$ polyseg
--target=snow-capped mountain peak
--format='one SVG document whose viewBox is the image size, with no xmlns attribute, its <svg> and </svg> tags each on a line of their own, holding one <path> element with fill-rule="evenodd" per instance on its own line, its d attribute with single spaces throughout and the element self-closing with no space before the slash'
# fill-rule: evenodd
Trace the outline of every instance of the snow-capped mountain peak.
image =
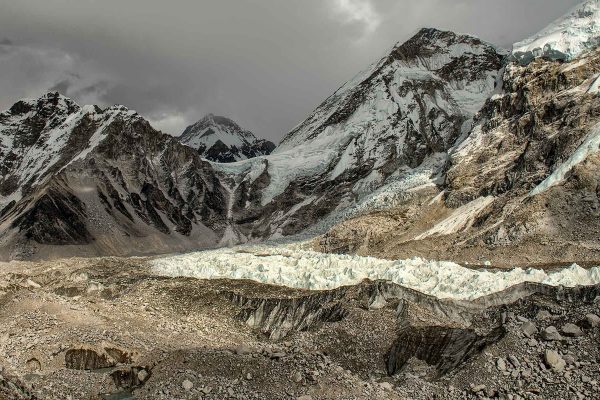
<svg viewBox="0 0 600 400">
<path fill-rule="evenodd" d="M 600 45 L 600 0 L 586 0 L 533 36 L 513 45 L 513 55 L 520 63 L 525 64 L 538 57 L 569 61 L 586 51 Z"/>
<path fill-rule="evenodd" d="M 242 129 L 237 123 L 226 117 L 209 114 L 194 124 L 187 127 L 179 138 L 180 142 L 197 150 L 204 157 L 212 161 L 223 162 L 233 162 L 268 154 L 274 149 L 275 145 L 265 140 L 259 139 L 250 131 Z"/>
<path fill-rule="evenodd" d="M 80 106 L 70 99 L 56 92 L 50 92 L 37 99 L 24 99 L 17 102 L 9 109 L 0 114 L 0 209 L 11 201 L 20 199 L 23 193 L 29 188 L 43 183 L 45 179 L 75 161 L 83 159 L 107 138 L 112 133 L 119 134 L 119 130 L 110 128 L 113 123 L 131 124 L 142 119 L 137 113 L 123 106 L 117 105 L 103 109 L 94 105 Z"/>
<path fill-rule="evenodd" d="M 446 99 L 453 98 L 441 107 L 466 110 L 469 114 L 475 114 L 493 89 L 497 72 L 500 68 L 503 52 L 494 46 L 475 37 L 431 28 L 423 28 L 407 41 L 397 44 L 376 63 L 350 80 L 323 102 L 311 116 L 293 130 L 283 140 L 275 152 L 282 152 L 314 139 L 328 128 L 341 123 L 349 124 L 349 118 L 358 111 L 358 106 L 362 105 L 371 116 L 361 115 L 360 124 L 364 126 L 367 121 L 375 123 L 385 117 L 381 113 L 403 118 L 407 116 L 418 126 L 417 116 L 408 110 L 416 111 L 418 105 L 427 106 L 409 95 L 420 85 L 426 97 L 441 87 L 442 83 L 448 83 L 448 88 L 441 98 Z M 393 104 L 377 100 L 387 91 L 386 86 L 393 86 L 392 91 L 400 90 L 392 99 Z M 388 106 L 392 108 L 380 112 L 376 112 L 378 108 Z M 353 132 L 347 127 L 339 126 L 345 132 Z"/>
</svg>

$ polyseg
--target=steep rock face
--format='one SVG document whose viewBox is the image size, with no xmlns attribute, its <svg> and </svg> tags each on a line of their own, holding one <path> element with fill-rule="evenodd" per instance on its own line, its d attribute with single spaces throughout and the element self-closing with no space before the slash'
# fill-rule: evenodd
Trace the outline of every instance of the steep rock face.
<svg viewBox="0 0 600 400">
<path fill-rule="evenodd" d="M 316 224 L 325 224 L 352 204 L 381 187 L 402 180 L 420 170 L 423 177 L 414 180 L 413 186 L 431 183 L 446 161 L 447 152 L 461 135 L 469 131 L 472 117 L 494 90 L 497 73 L 502 65 L 503 56 L 492 46 L 472 37 L 430 29 L 423 29 L 407 42 L 396 46 L 376 64 L 347 83 L 318 107 L 314 113 L 286 136 L 274 153 L 267 157 L 248 161 L 231 167 L 217 166 L 232 192 L 232 201 L 229 205 L 234 227 L 231 237 L 234 241 L 263 237 L 292 235 Z"/>
<path fill-rule="evenodd" d="M 258 139 L 251 131 L 244 130 L 236 123 L 230 119 L 220 116 L 210 114 L 194 124 L 187 127 L 179 138 L 180 142 L 197 150 L 201 156 L 211 161 L 228 163 L 270 154 L 276 146 L 272 142 L 262 139 Z"/>
<path fill-rule="evenodd" d="M 498 195 L 509 192 L 516 194 L 526 194 L 543 181 L 576 151 L 600 121 L 600 100 L 593 86 L 600 73 L 600 52 L 596 51 L 570 63 L 536 61 L 524 67 L 512 63 L 506 68 L 503 78 L 503 92 L 493 97 L 481 111 L 476 125 L 468 139 L 463 142 L 451 156 L 452 167 L 448 171 L 448 187 L 452 203 L 463 203 L 458 198 L 470 200 L 483 195 Z M 474 164 L 483 161 L 485 166 L 476 170 Z M 466 192 L 475 189 L 479 190 L 470 194 Z"/>
<path fill-rule="evenodd" d="M 525 67 L 510 65 L 504 73 L 504 92 L 491 99 L 481 112 L 481 119 L 469 137 L 452 156 L 452 165 L 447 174 L 447 188 L 446 203 L 454 207 L 483 196 L 495 196 L 495 209 L 490 210 L 488 221 L 481 221 L 484 226 L 491 227 L 484 240 L 491 244 L 509 243 L 536 235 L 555 236 L 567 241 L 590 240 L 591 245 L 596 246 L 593 232 L 600 228 L 597 224 L 599 184 L 598 176 L 600 141 L 600 97 L 592 88 L 600 73 L 600 52 L 596 51 L 568 64 L 538 61 Z M 591 221 L 584 228 L 576 225 L 577 220 Z"/>
<path fill-rule="evenodd" d="M 453 370 L 470 358 L 478 354 L 489 345 L 500 341 L 506 333 L 505 329 L 500 327 L 485 335 L 479 335 L 474 330 L 436 326 L 418 327 L 409 326 L 401 329 L 388 355 L 387 362 L 388 375 L 393 375 L 399 372 L 411 358 L 417 358 L 436 368 L 440 376 Z"/>
<path fill-rule="evenodd" d="M 203 161 L 193 149 L 182 145 L 169 136 L 156 131 L 139 115 L 119 105 L 103 110 L 94 106 L 81 107 L 56 93 L 50 93 L 38 99 L 21 101 L 0 116 L 2 178 L 0 178 L 0 228 L 3 238 L 2 257 L 28 257 L 75 254 L 139 254 L 215 245 L 225 223 L 223 204 L 225 193 L 208 162 Z M 68 245 L 58 249 L 55 245 Z"/>
</svg>

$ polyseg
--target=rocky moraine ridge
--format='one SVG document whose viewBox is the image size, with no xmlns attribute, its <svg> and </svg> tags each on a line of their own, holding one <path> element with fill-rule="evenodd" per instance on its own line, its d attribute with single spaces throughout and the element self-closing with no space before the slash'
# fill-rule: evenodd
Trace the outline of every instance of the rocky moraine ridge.
<svg viewBox="0 0 600 400">
<path fill-rule="evenodd" d="M 442 300 L 384 281 L 371 281 L 327 291 L 312 292 L 236 280 L 204 280 L 156 277 L 142 259 L 75 259 L 42 263 L 14 263 L 0 273 L 2 311 L 0 317 L 0 397 L 11 399 L 104 399 L 123 398 L 154 399 L 285 399 L 300 400 L 333 399 L 536 399 L 594 399 L 600 388 L 600 287 L 559 288 L 527 283 L 471 301 Z"/>
</svg>

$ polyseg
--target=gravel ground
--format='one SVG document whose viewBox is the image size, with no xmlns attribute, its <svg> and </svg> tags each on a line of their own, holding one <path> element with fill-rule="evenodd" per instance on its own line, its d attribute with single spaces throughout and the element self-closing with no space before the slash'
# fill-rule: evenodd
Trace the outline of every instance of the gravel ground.
<svg viewBox="0 0 600 400">
<path fill-rule="evenodd" d="M 0 399 L 313 399 L 457 399 L 468 398 L 543 399 L 598 398 L 600 375 L 600 287 L 566 289 L 527 285 L 472 302 L 443 301 L 384 282 L 368 282 L 331 291 L 314 292 L 263 285 L 249 281 L 174 279 L 153 276 L 144 259 L 73 259 L 41 263 L 0 264 Z"/>
</svg>

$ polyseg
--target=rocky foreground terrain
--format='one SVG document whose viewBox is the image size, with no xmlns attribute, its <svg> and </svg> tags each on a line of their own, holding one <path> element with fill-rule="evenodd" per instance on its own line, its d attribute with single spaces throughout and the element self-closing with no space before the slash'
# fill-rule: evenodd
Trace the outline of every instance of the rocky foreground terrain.
<svg viewBox="0 0 600 400">
<path fill-rule="evenodd" d="M 451 399 L 476 398 L 529 399 L 595 398 L 600 388 L 600 286 L 569 289 L 525 284 L 469 302 L 440 300 L 391 283 L 365 281 L 359 285 L 327 291 L 307 291 L 264 285 L 249 281 L 167 278 L 154 275 L 143 259 L 76 259 L 39 263 L 13 262 L 0 268 L 0 398 L 11 399 L 303 399 Z"/>
</svg>

